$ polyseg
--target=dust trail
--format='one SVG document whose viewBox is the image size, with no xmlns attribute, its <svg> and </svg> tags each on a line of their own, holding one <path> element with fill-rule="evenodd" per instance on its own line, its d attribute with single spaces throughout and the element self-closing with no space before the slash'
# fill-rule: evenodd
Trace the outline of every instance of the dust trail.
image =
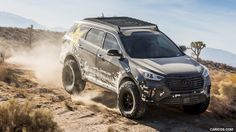
<svg viewBox="0 0 236 132">
<path fill-rule="evenodd" d="M 100 93 L 99 92 L 91 91 L 88 93 L 83 93 L 85 94 L 71 96 L 72 101 L 77 104 L 89 106 L 90 107 L 94 110 L 101 112 L 108 111 L 118 114 L 120 112 L 115 108 L 110 108 L 101 103 L 93 101 L 92 99 L 99 96 Z"/>
<path fill-rule="evenodd" d="M 61 77 L 61 73 L 62 65 L 59 61 L 59 56 L 61 49 L 61 45 L 52 43 L 52 42 L 46 40 L 44 41 L 40 41 L 36 43 L 34 43 L 34 47 L 31 49 L 27 48 L 23 48 L 23 50 L 14 50 L 14 52 L 12 52 L 12 56 L 7 60 L 10 63 L 19 64 L 24 66 L 24 67 L 34 71 L 35 75 L 40 83 L 49 86 L 58 87 L 62 87 Z M 88 92 L 84 92 L 79 95 L 76 96 L 72 96 L 72 99 L 75 103 L 85 105 L 90 107 L 95 110 L 102 111 L 117 111 L 117 110 L 109 108 L 102 104 L 91 100 L 94 98 L 99 97 L 101 93 L 94 91 L 90 91 Z M 93 88 L 91 89 L 94 89 L 94 85 Z"/>
<path fill-rule="evenodd" d="M 35 46 L 31 49 L 27 48 L 25 48 L 22 50 L 14 50 L 12 53 L 12 57 L 7 60 L 7 61 L 11 63 L 20 64 L 34 71 L 37 78 L 39 82 L 48 85 L 58 86 L 62 86 L 61 79 L 61 72 L 62 66 L 59 62 L 60 46 L 60 44 L 52 44 L 52 42 L 45 40 L 44 41 L 40 41 L 33 44 Z"/>
</svg>

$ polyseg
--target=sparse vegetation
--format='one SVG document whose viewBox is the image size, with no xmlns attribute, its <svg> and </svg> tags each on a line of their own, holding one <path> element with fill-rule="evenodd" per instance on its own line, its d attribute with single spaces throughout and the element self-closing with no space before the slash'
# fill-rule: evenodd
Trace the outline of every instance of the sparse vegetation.
<svg viewBox="0 0 236 132">
<path fill-rule="evenodd" d="M 47 109 L 34 109 L 32 105 L 31 106 L 29 102 L 24 103 L 20 103 L 20 102 L 13 100 L 11 100 L 0 104 L 0 131 L 5 132 L 50 132 L 57 131 L 59 130 L 56 123 L 53 120 L 53 116 L 51 112 Z"/>
<path fill-rule="evenodd" d="M 194 42 L 191 42 L 189 50 L 190 49 L 191 49 L 193 53 L 193 56 L 195 56 L 197 60 L 198 61 L 199 61 L 199 57 L 202 50 L 202 49 L 206 47 L 206 43 L 205 45 L 202 41 L 198 41 Z"/>
<path fill-rule="evenodd" d="M 29 29 L 25 28 L 21 28 L 5 27 L 0 27 L 0 40 L 4 41 L 3 43 L 9 46 L 22 46 L 29 47 L 29 37 L 30 37 L 29 33 Z M 34 29 L 32 32 L 32 43 L 42 40 L 49 40 L 55 43 L 58 42 L 57 44 L 60 43 L 62 37 L 64 33 L 58 32 L 47 31 L 45 30 Z"/>
<path fill-rule="evenodd" d="M 230 72 L 236 73 L 236 67 L 230 66 L 226 64 L 214 62 L 212 61 L 199 59 L 199 62 L 208 67 L 209 69 L 214 70 L 220 70 Z"/>
<path fill-rule="evenodd" d="M 30 88 L 37 85 L 38 84 L 34 81 L 33 80 L 34 76 L 32 74 L 32 78 L 30 79 L 25 76 L 25 74 L 30 74 L 31 71 L 24 70 L 13 68 L 15 66 L 7 63 L 3 63 L 5 64 L 0 65 L 0 81 L 2 81 L 6 83 L 11 86 L 13 86 L 17 88 Z"/>
<path fill-rule="evenodd" d="M 5 54 L 3 48 L 5 48 L 1 46 L 3 42 L 4 41 L 0 39 L 0 65 L 4 62 L 5 58 Z"/>
<path fill-rule="evenodd" d="M 6 73 L 5 66 L 4 64 L 0 64 L 0 81 L 2 81 L 5 77 Z"/>
<path fill-rule="evenodd" d="M 4 61 L 4 57 L 2 53 L 0 53 L 0 63 L 1 65 Z"/>
<path fill-rule="evenodd" d="M 212 94 L 211 103 L 209 109 L 217 115 L 223 117 L 225 117 L 236 118 L 235 113 L 236 115 L 236 74 L 231 73 L 227 72 L 212 71 L 211 73 L 212 81 L 212 91 L 211 89 Z"/>
</svg>

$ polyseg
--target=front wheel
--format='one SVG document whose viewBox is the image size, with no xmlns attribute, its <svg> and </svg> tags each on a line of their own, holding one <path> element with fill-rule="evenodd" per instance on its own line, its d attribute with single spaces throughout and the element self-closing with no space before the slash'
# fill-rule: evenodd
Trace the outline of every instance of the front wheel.
<svg viewBox="0 0 236 132">
<path fill-rule="evenodd" d="M 189 105 L 183 106 L 184 111 L 189 114 L 197 115 L 202 113 L 206 111 L 208 107 L 210 102 L 210 98 L 208 98 L 204 101 L 206 102 L 199 103 L 194 105 Z"/>
<path fill-rule="evenodd" d="M 63 85 L 66 91 L 71 94 L 78 94 L 82 91 L 84 90 L 86 82 L 83 80 L 82 79 L 81 73 L 79 68 L 75 60 L 71 59 L 67 60 L 66 60 L 63 67 L 62 75 L 62 79 Z"/>
<path fill-rule="evenodd" d="M 137 87 L 134 82 L 130 81 L 127 81 L 120 85 L 120 91 L 118 95 L 118 106 L 120 111 L 122 115 L 128 118 L 132 118 L 132 119 L 141 117 L 142 116 L 143 116 L 146 110 L 146 103 L 142 101 L 142 100 Z"/>
</svg>

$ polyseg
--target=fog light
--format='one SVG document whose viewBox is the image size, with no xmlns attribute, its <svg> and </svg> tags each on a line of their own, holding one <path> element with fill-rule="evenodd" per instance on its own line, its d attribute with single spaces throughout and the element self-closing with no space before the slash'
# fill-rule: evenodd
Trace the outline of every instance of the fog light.
<svg viewBox="0 0 236 132">
<path fill-rule="evenodd" d="M 166 92 L 162 89 L 156 89 L 155 92 L 155 99 L 156 101 L 160 101 L 163 97 L 165 93 Z"/>
</svg>

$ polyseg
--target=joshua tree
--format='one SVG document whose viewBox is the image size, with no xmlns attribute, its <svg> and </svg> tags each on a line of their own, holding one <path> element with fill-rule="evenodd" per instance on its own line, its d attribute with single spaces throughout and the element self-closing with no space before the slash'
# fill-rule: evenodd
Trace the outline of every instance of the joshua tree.
<svg viewBox="0 0 236 132">
<path fill-rule="evenodd" d="M 202 49 L 206 47 L 206 43 L 205 45 L 202 41 L 194 41 L 196 42 L 191 42 L 191 43 L 190 47 L 191 45 L 190 49 L 192 50 L 194 56 L 195 54 L 197 61 L 199 61 L 199 57 L 202 50 Z"/>
</svg>

